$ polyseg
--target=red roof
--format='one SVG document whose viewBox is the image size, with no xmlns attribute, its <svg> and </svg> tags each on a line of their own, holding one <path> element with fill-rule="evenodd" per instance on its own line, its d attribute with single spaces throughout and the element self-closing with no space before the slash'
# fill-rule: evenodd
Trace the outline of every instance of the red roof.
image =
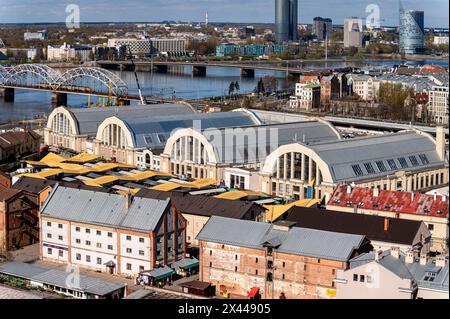
<svg viewBox="0 0 450 319">
<path fill-rule="evenodd" d="M 374 190 L 370 188 L 353 188 L 351 194 L 347 194 L 347 185 L 340 185 L 335 190 L 333 195 L 328 203 L 329 206 L 342 207 L 354 207 L 356 204 L 360 210 L 367 209 L 388 212 L 410 214 L 428 216 L 447 218 L 449 210 L 448 202 L 449 198 L 437 195 L 434 201 L 434 195 L 429 195 L 418 193 L 414 193 L 414 199 L 411 192 L 404 192 L 380 190 L 378 197 L 374 196 Z"/>
</svg>

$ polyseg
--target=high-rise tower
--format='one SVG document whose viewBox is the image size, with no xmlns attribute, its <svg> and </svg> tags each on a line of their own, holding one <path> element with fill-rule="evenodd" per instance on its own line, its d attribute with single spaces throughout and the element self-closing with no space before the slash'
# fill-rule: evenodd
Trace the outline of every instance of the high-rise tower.
<svg viewBox="0 0 450 319">
<path fill-rule="evenodd" d="M 404 8 L 400 1 L 400 8 L 399 15 L 400 19 L 399 28 L 399 47 L 400 53 L 411 54 L 415 54 L 424 52 L 425 35 L 424 24 L 424 11 L 408 10 Z"/>
<path fill-rule="evenodd" d="M 298 38 L 297 28 L 298 20 L 298 0 L 275 0 L 275 25 L 276 41 L 280 43 L 287 41 L 296 41 Z"/>
</svg>

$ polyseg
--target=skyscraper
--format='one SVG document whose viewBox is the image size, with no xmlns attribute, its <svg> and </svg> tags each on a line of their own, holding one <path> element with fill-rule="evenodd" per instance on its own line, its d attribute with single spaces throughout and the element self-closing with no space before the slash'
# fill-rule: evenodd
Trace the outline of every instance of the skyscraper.
<svg viewBox="0 0 450 319">
<path fill-rule="evenodd" d="M 330 38 L 333 30 L 332 21 L 332 20 L 328 18 L 316 17 L 313 20 L 312 33 L 316 36 L 318 40 L 322 41 L 326 39 L 326 38 Z"/>
<path fill-rule="evenodd" d="M 400 21 L 399 28 L 400 38 L 399 47 L 400 53 L 411 54 L 415 54 L 424 52 L 424 11 L 406 10 L 400 2 Z"/>
<path fill-rule="evenodd" d="M 356 18 L 348 18 L 344 20 L 344 47 L 358 47 L 356 48 L 362 47 L 363 34 L 362 19 Z"/>
<path fill-rule="evenodd" d="M 298 0 L 275 0 L 275 25 L 276 41 L 280 43 L 287 41 L 296 41 L 298 38 L 297 28 L 298 20 Z"/>
</svg>

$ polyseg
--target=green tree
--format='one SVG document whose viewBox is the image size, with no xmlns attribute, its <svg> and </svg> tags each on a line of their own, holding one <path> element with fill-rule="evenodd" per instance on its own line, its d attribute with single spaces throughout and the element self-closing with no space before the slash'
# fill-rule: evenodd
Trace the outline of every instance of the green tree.
<svg viewBox="0 0 450 319">
<path fill-rule="evenodd" d="M 236 88 L 235 86 L 235 82 L 232 82 L 229 84 L 228 95 L 232 95 L 234 92 Z"/>
</svg>

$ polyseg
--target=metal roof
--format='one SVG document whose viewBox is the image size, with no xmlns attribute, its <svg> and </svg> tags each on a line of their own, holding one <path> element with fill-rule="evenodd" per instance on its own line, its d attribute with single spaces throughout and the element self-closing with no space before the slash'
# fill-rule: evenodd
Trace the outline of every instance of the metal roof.
<svg viewBox="0 0 450 319">
<path fill-rule="evenodd" d="M 382 253 L 378 261 L 375 261 L 375 256 L 373 252 L 369 253 L 365 253 L 355 258 L 350 261 L 350 269 L 352 269 L 372 262 L 376 262 L 383 266 L 401 278 L 413 280 L 418 284 L 419 288 L 426 288 L 440 290 L 448 293 L 449 287 L 449 266 L 447 261 L 444 267 L 437 267 L 435 261 L 429 260 L 423 265 L 416 259 L 411 263 L 406 262 L 404 253 L 400 252 L 399 258 L 393 257 L 390 250 Z M 425 280 L 432 272 L 434 280 Z"/>
<path fill-rule="evenodd" d="M 137 197 L 133 198 L 128 210 L 127 207 L 127 197 L 116 194 L 57 186 L 52 192 L 46 201 L 41 211 L 42 216 L 83 223 L 117 228 L 137 230 L 140 231 L 151 231 L 155 229 L 160 219 L 170 203 L 170 199 L 161 200 Z"/>
<path fill-rule="evenodd" d="M 38 282 L 68 289 L 85 292 L 91 294 L 102 296 L 109 294 L 117 290 L 125 287 L 126 285 L 107 282 L 95 278 L 83 276 L 81 274 L 79 284 L 75 283 L 71 286 L 69 281 L 67 280 L 70 275 L 70 273 L 54 269 L 50 269 L 19 262 L 10 262 L 5 264 L 0 265 L 0 272 L 8 275 L 28 279 L 35 282 Z"/>
<path fill-rule="evenodd" d="M 239 111 L 241 112 L 228 112 L 218 113 L 174 115 L 166 112 L 165 116 L 152 116 L 136 117 L 132 118 L 119 115 L 116 116 L 125 122 L 134 138 L 135 148 L 164 149 L 167 140 L 177 129 L 192 128 L 197 124 L 199 129 L 208 129 L 212 128 L 216 129 L 230 127 L 238 127 L 256 125 L 255 117 L 247 112 Z"/>
<path fill-rule="evenodd" d="M 414 131 L 406 131 L 404 132 L 366 137 L 315 144 L 308 146 L 328 165 L 334 181 L 337 182 L 349 182 L 376 178 L 404 170 L 408 171 L 421 170 L 425 168 L 440 166 L 444 166 L 444 161 L 441 161 L 437 153 L 435 142 L 428 136 L 419 134 Z M 353 166 L 359 166 L 361 171 L 359 175 L 355 172 Z M 373 168 L 372 172 L 367 168 L 365 164 L 369 164 Z M 402 158 L 407 163 L 405 168 L 402 164 Z M 394 164 L 388 162 L 392 160 Z"/>
<path fill-rule="evenodd" d="M 359 248 L 365 240 L 365 236 L 338 233 L 294 227 L 285 231 L 276 229 L 272 224 L 263 223 L 251 221 L 245 221 L 213 216 L 208 222 L 197 236 L 197 240 L 208 241 L 230 245 L 234 246 L 258 249 L 263 249 L 263 243 L 277 243 L 278 247 L 276 251 L 284 253 L 310 257 L 341 261 L 347 261 L 351 256 L 354 250 Z"/>
<path fill-rule="evenodd" d="M 69 111 L 73 114 L 76 119 L 80 134 L 85 134 L 96 135 L 98 127 L 105 119 L 113 116 L 117 116 L 124 119 L 141 118 L 160 116 L 163 116 L 168 114 L 173 115 L 177 115 L 190 114 L 194 113 L 191 107 L 183 104 L 170 104 L 165 104 L 148 105 L 132 106 L 125 106 L 117 108 L 117 113 L 115 108 L 111 107 L 103 108 L 70 108 Z"/>
</svg>

